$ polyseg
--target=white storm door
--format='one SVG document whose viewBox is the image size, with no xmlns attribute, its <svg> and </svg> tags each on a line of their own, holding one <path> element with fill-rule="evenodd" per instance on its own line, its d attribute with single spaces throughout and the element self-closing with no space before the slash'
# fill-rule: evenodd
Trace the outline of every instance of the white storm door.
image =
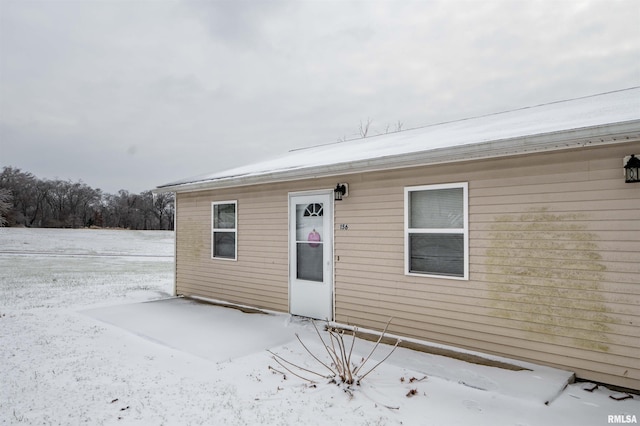
<svg viewBox="0 0 640 426">
<path fill-rule="evenodd" d="M 321 194 L 311 195 L 290 195 L 289 206 L 289 280 L 290 312 L 296 315 L 325 320 L 333 320 L 333 216 L 332 207 L 333 197 L 331 192 Z"/>
</svg>

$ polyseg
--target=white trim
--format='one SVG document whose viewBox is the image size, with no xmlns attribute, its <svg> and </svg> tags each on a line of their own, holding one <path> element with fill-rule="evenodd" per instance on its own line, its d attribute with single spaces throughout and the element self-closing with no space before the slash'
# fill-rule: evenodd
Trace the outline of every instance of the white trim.
<svg viewBox="0 0 640 426">
<path fill-rule="evenodd" d="M 238 205 L 237 200 L 228 200 L 226 201 L 213 201 L 211 204 L 211 251 L 210 255 L 212 260 L 231 261 L 237 261 L 238 255 Z M 214 232 L 223 232 L 234 233 L 235 235 L 234 258 L 218 257 L 214 256 Z M 235 204 L 235 228 L 214 228 L 214 205 L 222 205 L 224 204 Z"/>
<path fill-rule="evenodd" d="M 329 228 L 327 231 L 330 235 L 331 240 L 329 245 L 330 249 L 331 268 L 330 277 L 331 281 L 330 285 L 331 299 L 331 315 L 330 322 L 335 318 L 336 307 L 335 304 L 335 208 L 334 193 L 332 188 L 326 189 L 288 192 L 287 218 L 288 240 L 287 246 L 288 278 L 288 306 L 289 312 L 291 312 L 292 274 L 291 275 L 292 261 L 291 227 L 292 197 L 319 196 L 328 196 L 330 211 L 330 215 L 323 215 L 328 216 Z"/>
<path fill-rule="evenodd" d="M 178 206 L 177 193 L 175 192 L 173 193 L 174 201 L 173 236 L 174 242 L 174 248 L 173 271 L 173 296 L 177 296 L 177 285 L 178 287 L 177 280 L 177 224 Z"/>
<path fill-rule="evenodd" d="M 320 190 L 298 191 L 288 192 L 289 201 L 290 200 L 292 196 L 304 196 L 323 195 L 330 194 L 332 198 L 333 196 L 333 189 L 318 189 Z"/>
<path fill-rule="evenodd" d="M 404 263 L 405 275 L 410 276 L 426 277 L 459 280 L 469 280 L 469 223 L 468 194 L 468 182 L 453 183 L 415 186 L 404 187 Z M 463 277 L 443 275 L 410 272 L 409 263 L 409 193 L 416 191 L 446 189 L 463 188 L 463 229 L 416 229 L 411 233 L 434 233 L 463 234 L 463 247 L 464 251 L 463 256 Z"/>
</svg>

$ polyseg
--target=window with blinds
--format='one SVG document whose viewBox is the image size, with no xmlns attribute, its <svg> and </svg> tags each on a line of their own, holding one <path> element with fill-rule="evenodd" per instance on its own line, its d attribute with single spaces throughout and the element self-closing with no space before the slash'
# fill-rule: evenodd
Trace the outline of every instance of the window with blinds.
<svg viewBox="0 0 640 426">
<path fill-rule="evenodd" d="M 226 201 L 222 202 L 212 202 L 212 219 L 211 223 L 212 227 L 211 257 L 214 258 L 236 260 L 237 256 L 236 236 L 237 236 L 237 201 Z"/>
<path fill-rule="evenodd" d="M 410 275 L 416 274 L 463 279 L 468 279 L 468 216 L 467 183 L 405 187 L 405 272 Z"/>
</svg>

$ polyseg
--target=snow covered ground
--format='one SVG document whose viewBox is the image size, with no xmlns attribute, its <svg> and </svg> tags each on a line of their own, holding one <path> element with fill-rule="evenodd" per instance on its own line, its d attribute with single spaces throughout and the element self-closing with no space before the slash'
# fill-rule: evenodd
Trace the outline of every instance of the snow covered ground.
<svg viewBox="0 0 640 426">
<path fill-rule="evenodd" d="M 600 425 L 640 419 L 640 397 L 615 402 L 616 393 L 602 386 L 589 393 L 584 383 L 571 384 L 562 390 L 567 372 L 521 363 L 532 370 L 512 371 L 401 349 L 351 390 L 320 379 L 315 386 L 287 373 L 286 379 L 268 366 L 279 368 L 265 348 L 289 360 L 321 372 L 323 368 L 307 354 L 295 338 L 296 333 L 317 354 L 323 351 L 311 323 L 285 314 L 256 314 L 170 297 L 173 283 L 173 234 L 156 231 L 58 230 L 0 228 L 0 424 L 258 425 L 339 425 Z M 373 343 L 357 340 L 354 360 L 367 355 Z M 378 349 L 374 357 L 380 359 L 391 349 L 387 346 Z"/>
</svg>

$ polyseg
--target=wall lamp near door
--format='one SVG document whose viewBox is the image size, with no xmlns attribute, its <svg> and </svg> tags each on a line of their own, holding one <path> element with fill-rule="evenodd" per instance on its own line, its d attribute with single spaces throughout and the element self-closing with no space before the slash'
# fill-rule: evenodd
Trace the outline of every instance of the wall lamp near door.
<svg viewBox="0 0 640 426">
<path fill-rule="evenodd" d="M 346 183 L 338 183 L 335 189 L 334 190 L 334 200 L 337 201 L 341 201 L 344 197 L 348 196 L 348 184 Z"/>
<path fill-rule="evenodd" d="M 640 182 L 640 160 L 632 154 L 626 163 L 624 167 L 625 177 L 625 182 L 629 183 L 636 182 Z"/>
</svg>

